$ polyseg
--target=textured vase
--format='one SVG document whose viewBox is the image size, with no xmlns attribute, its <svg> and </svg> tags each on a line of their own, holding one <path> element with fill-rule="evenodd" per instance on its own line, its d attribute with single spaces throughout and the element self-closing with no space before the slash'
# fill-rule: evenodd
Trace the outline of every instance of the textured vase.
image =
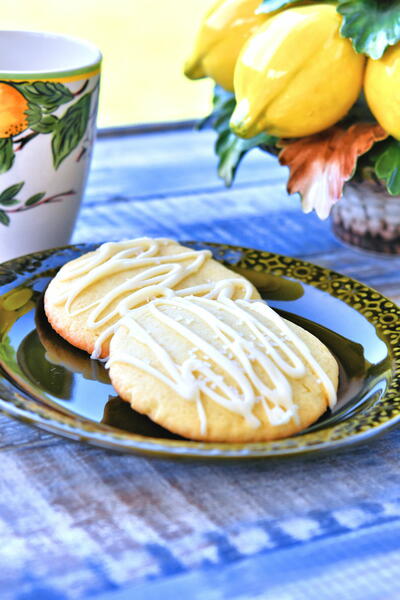
<svg viewBox="0 0 400 600">
<path fill-rule="evenodd" d="M 353 182 L 346 184 L 342 198 L 334 207 L 332 213 L 333 230 L 337 237 L 346 243 L 359 248 L 375 252 L 396 255 L 400 255 L 400 196 L 390 196 L 382 185 L 375 182 L 363 181 L 365 182 Z"/>
</svg>

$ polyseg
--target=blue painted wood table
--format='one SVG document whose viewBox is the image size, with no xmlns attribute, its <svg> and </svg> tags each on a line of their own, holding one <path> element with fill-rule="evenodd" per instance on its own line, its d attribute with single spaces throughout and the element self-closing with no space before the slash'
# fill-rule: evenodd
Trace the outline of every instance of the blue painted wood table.
<svg viewBox="0 0 400 600">
<path fill-rule="evenodd" d="M 177 462 L 118 454 L 71 442 L 0 415 L 0 596 L 1 600 L 64 600 L 94 597 L 113 600 L 175 598 L 216 600 L 221 599 L 317 600 L 399 598 L 400 562 L 400 433 L 397 429 L 366 445 L 313 460 L 296 459 L 228 464 Z M 400 259 L 375 258 L 343 247 L 332 236 L 329 223 L 301 213 L 297 198 L 288 198 L 285 192 L 286 171 L 264 154 L 256 152 L 245 161 L 234 188 L 227 191 L 216 177 L 212 131 L 196 133 L 184 125 L 173 128 L 102 132 L 97 143 L 89 185 L 73 241 L 99 241 L 146 235 L 219 242 L 253 247 L 304 258 L 355 277 L 398 301 L 400 297 Z"/>
</svg>

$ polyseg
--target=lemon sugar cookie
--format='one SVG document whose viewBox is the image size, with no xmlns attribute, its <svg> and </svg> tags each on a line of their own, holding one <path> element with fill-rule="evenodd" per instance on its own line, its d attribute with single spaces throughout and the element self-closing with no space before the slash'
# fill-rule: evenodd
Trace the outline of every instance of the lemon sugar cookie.
<svg viewBox="0 0 400 600">
<path fill-rule="evenodd" d="M 307 331 L 283 319 L 262 301 L 233 300 L 220 295 L 218 300 L 201 297 L 182 297 L 157 298 L 150 303 L 134 310 L 121 321 L 118 329 L 111 341 L 109 362 L 110 377 L 114 387 L 122 398 L 130 403 L 133 409 L 149 416 L 152 420 L 170 431 L 194 440 L 241 443 L 272 440 L 293 435 L 317 420 L 327 409 L 335 405 L 338 376 L 337 363 L 325 345 Z"/>
<path fill-rule="evenodd" d="M 259 298 L 259 294 L 251 283 L 214 260 L 208 250 L 197 251 L 183 246 L 169 239 L 153 239 L 145 237 L 127 241 L 105 243 L 93 252 L 88 253 L 64 265 L 50 283 L 45 295 L 45 312 L 52 327 L 64 338 L 73 345 L 88 352 L 94 358 L 104 357 L 108 355 L 109 341 L 119 320 L 133 309 L 158 297 L 193 295 L 216 296 L 220 294 L 234 298 Z"/>
</svg>

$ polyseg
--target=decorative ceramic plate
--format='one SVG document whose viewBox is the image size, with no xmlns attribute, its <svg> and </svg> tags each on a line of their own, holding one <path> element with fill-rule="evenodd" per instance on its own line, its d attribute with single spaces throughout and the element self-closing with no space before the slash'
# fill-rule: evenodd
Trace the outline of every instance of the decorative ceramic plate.
<svg viewBox="0 0 400 600">
<path fill-rule="evenodd" d="M 35 253 L 0 265 L 0 410 L 14 417 L 67 437 L 121 451 L 156 455 L 222 459 L 237 458 L 275 457 L 334 450 L 356 443 L 364 442 L 400 421 L 400 310 L 390 301 L 375 291 L 345 276 L 303 261 L 267 252 L 215 244 L 187 243 L 190 247 L 210 249 L 216 259 L 249 278 L 265 299 L 285 317 L 309 330 L 323 341 L 336 357 L 340 367 L 340 382 L 337 406 L 304 432 L 290 438 L 266 443 L 244 444 L 213 444 L 190 441 L 173 435 L 132 410 L 129 405 L 118 398 L 110 383 L 103 365 L 68 344 L 50 328 L 43 310 L 43 293 L 49 281 L 64 263 L 92 249 L 95 245 L 81 245 Z"/>
</svg>

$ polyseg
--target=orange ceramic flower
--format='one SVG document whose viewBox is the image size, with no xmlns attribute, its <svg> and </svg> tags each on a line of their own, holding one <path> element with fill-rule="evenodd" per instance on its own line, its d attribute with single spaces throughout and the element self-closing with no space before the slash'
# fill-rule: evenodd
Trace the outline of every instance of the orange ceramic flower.
<svg viewBox="0 0 400 600">
<path fill-rule="evenodd" d="M 28 122 L 26 112 L 28 108 L 28 103 L 24 96 L 15 88 L 11 85 L 4 83 L 0 83 L 0 138 L 7 138 L 18 134 L 28 128 Z"/>
<path fill-rule="evenodd" d="M 322 220 L 328 217 L 333 204 L 341 198 L 344 184 L 354 175 L 358 157 L 369 151 L 375 143 L 388 137 L 387 133 L 378 123 L 358 122 L 347 128 L 343 126 L 334 126 L 320 133 L 291 140 L 280 140 L 279 145 L 282 149 L 279 156 L 280 163 L 289 167 L 290 171 L 288 190 L 290 194 L 298 192 L 302 197 L 303 212 L 309 213 L 314 209 Z"/>
</svg>

